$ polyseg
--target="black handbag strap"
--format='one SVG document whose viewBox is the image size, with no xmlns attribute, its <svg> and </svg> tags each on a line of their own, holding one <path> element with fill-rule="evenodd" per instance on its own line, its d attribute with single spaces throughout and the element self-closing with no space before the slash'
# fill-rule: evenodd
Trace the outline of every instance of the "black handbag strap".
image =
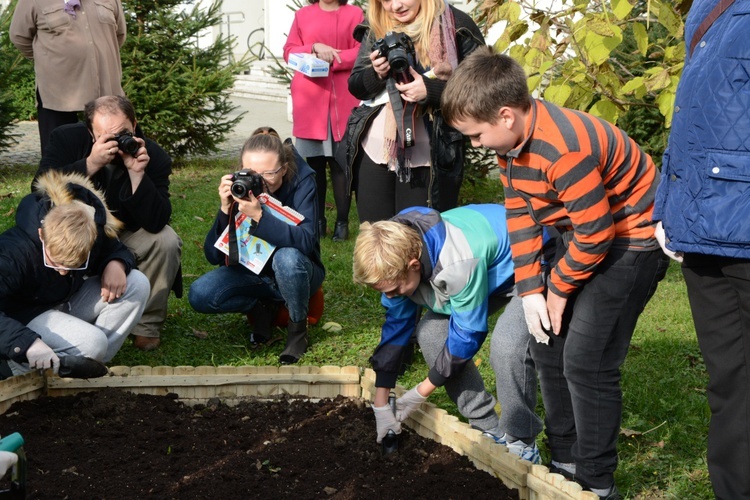
<svg viewBox="0 0 750 500">
<path fill-rule="evenodd" d="M 720 0 L 719 2 L 712 10 L 699 26 L 693 36 L 691 40 L 689 52 L 692 56 L 695 47 L 711 26 L 725 11 L 728 8 L 733 4 L 734 0 Z"/>
</svg>

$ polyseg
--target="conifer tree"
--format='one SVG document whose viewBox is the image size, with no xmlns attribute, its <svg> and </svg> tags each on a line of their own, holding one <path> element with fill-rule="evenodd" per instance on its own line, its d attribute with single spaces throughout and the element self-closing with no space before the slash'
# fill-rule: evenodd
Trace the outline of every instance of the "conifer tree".
<svg viewBox="0 0 750 500">
<path fill-rule="evenodd" d="M 127 40 L 121 50 L 123 69 L 123 88 L 135 106 L 138 119 L 146 134 L 178 159 L 187 155 L 197 155 L 216 151 L 218 145 L 242 117 L 229 118 L 235 108 L 230 101 L 230 91 L 234 84 L 235 75 L 246 67 L 246 61 L 234 61 L 231 54 L 234 40 L 219 35 L 208 47 L 198 43 L 200 37 L 221 22 L 221 0 L 215 0 L 208 8 L 191 0 L 123 0 L 128 32 Z"/>
</svg>

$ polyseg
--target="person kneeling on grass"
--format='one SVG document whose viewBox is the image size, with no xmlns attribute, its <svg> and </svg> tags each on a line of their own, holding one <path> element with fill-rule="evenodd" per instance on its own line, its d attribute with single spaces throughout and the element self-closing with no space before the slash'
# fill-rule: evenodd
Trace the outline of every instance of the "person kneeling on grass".
<svg viewBox="0 0 750 500">
<path fill-rule="evenodd" d="M 325 275 L 316 229 L 318 221 L 315 173 L 295 152 L 291 143 L 284 143 L 274 134 L 259 129 L 243 145 L 240 161 L 246 179 L 260 179 L 261 190 L 303 217 L 296 225 L 274 215 L 275 211 L 249 190 L 245 193 L 233 192 L 234 174 L 222 176 L 218 190 L 221 206 L 203 246 L 207 261 L 221 266 L 198 278 L 190 287 L 189 302 L 196 311 L 204 313 L 218 313 L 235 312 L 253 315 L 254 327 L 248 338 L 252 345 L 264 344 L 271 339 L 272 324 L 280 304 L 284 302 L 289 312 L 286 346 L 278 360 L 283 364 L 297 363 L 308 347 L 307 326 L 309 298 L 320 288 Z M 247 259 L 252 260 L 255 253 L 260 254 L 268 245 L 273 246 L 271 257 L 252 270 L 238 260 L 232 264 L 231 247 L 248 249 Z M 228 243 L 229 257 L 215 246 L 227 227 L 232 232 L 236 231 L 231 214 L 244 214 L 246 225 L 234 244 Z M 257 238 L 258 243 L 248 245 L 252 238 Z"/>
<path fill-rule="evenodd" d="M 386 318 L 381 331 L 381 341 L 370 360 L 376 373 L 376 391 L 373 407 L 377 424 L 377 443 L 391 431 L 400 433 L 402 424 L 437 387 L 443 386 L 470 424 L 523 459 L 539 464 L 540 456 L 535 440 L 542 427 L 541 419 L 536 414 L 537 379 L 529 348 L 532 339 L 525 323 L 521 301 L 514 293 L 514 271 L 503 205 L 486 204 L 461 207 L 441 213 L 425 207 L 407 208 L 389 220 L 362 224 L 354 249 L 353 280 L 382 292 L 381 301 L 386 310 Z M 414 334 L 430 369 L 427 378 L 396 401 L 395 416 L 388 404 L 389 390 L 395 386 L 402 360 Z M 505 310 L 497 322 L 491 339 L 490 360 L 496 376 L 497 392 L 502 411 L 500 419 L 495 410 L 495 400 L 485 389 L 483 380 L 472 360 L 488 334 L 488 316 L 504 306 Z M 430 310 L 419 320 L 422 305 Z"/>
<path fill-rule="evenodd" d="M 56 374 L 63 356 L 82 356 L 107 363 L 113 358 L 141 317 L 150 293 L 149 280 L 135 268 L 135 259 L 129 249 L 115 237 L 121 224 L 107 209 L 103 193 L 95 189 L 90 181 L 80 174 L 61 174 L 53 171 L 38 177 L 34 192 L 24 197 L 18 207 L 15 226 L 0 235 L 0 357 L 7 359 L 14 376 L 33 370 L 52 368 Z"/>
</svg>

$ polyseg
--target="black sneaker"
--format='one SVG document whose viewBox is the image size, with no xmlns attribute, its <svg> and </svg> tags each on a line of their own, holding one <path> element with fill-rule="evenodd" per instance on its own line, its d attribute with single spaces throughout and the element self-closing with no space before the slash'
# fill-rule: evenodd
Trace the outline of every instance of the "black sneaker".
<svg viewBox="0 0 750 500">
<path fill-rule="evenodd" d="M 567 470 L 562 468 L 557 467 L 551 463 L 546 465 L 550 473 L 553 473 L 561 475 L 567 480 L 571 481 L 575 481 L 575 475 Z"/>
</svg>

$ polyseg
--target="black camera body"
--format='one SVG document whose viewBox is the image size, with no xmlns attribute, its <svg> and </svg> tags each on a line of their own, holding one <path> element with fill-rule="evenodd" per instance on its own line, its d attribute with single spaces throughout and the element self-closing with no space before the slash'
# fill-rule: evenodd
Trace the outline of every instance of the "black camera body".
<svg viewBox="0 0 750 500">
<path fill-rule="evenodd" d="M 385 36 L 374 43 L 373 49 L 378 51 L 379 56 L 387 58 L 391 69 L 390 74 L 398 83 L 407 83 L 414 80 L 409 70 L 411 66 L 409 57 L 415 59 L 415 52 L 413 42 L 407 34 L 399 32 L 388 31 Z"/>
<path fill-rule="evenodd" d="M 248 169 L 244 169 L 233 173 L 231 191 L 232 195 L 238 198 L 246 198 L 250 192 L 256 198 L 263 192 L 264 184 L 264 179 L 260 174 Z"/>
<path fill-rule="evenodd" d="M 119 150 L 120 150 L 132 156 L 134 156 L 141 147 L 138 141 L 134 138 L 132 133 L 128 132 L 123 132 L 123 133 L 115 135 L 114 140 L 117 141 Z"/>
</svg>

